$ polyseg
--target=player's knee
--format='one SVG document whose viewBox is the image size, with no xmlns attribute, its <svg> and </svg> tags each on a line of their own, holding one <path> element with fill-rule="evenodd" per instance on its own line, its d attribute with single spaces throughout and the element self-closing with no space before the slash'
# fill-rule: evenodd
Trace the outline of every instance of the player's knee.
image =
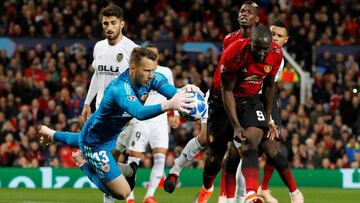
<svg viewBox="0 0 360 203">
<path fill-rule="evenodd" d="M 207 145 L 208 144 L 207 139 L 207 137 L 205 136 L 198 136 L 198 140 L 199 144 L 203 147 Z"/>
<path fill-rule="evenodd" d="M 234 159 L 238 159 L 236 160 L 240 159 L 240 157 L 239 150 L 238 150 L 233 142 L 229 142 L 228 147 L 228 151 L 227 151 L 229 158 Z"/>
<path fill-rule="evenodd" d="M 130 195 L 131 191 L 130 187 L 126 188 L 127 187 L 123 188 L 120 190 L 116 190 L 118 191 L 113 192 L 112 196 L 117 199 L 119 200 L 123 200 L 127 198 Z"/>
<path fill-rule="evenodd" d="M 263 147 L 265 151 L 265 153 L 267 157 L 271 157 L 273 160 L 277 154 L 280 153 L 280 147 L 276 141 L 272 141 L 268 140 L 269 141 L 265 141 L 265 145 L 264 143 Z"/>
<path fill-rule="evenodd" d="M 280 153 L 279 150 L 278 150 L 274 148 L 270 149 L 267 149 L 265 153 L 267 157 L 272 157 L 270 158 L 274 159 L 278 153 Z"/>
<path fill-rule="evenodd" d="M 247 142 L 242 144 L 243 150 L 244 151 L 250 150 L 250 149 L 254 150 L 258 150 L 258 146 L 257 142 L 253 141 L 252 142 L 249 138 Z"/>
<path fill-rule="evenodd" d="M 129 193 L 127 194 L 123 193 L 121 194 L 113 194 L 112 196 L 116 199 L 120 200 L 124 200 L 131 194 Z"/>
</svg>

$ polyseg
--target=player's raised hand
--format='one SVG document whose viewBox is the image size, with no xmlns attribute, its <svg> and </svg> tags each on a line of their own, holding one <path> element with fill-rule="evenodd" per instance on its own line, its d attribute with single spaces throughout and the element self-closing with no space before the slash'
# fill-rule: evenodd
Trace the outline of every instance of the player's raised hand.
<svg viewBox="0 0 360 203">
<path fill-rule="evenodd" d="M 279 137 L 279 133 L 278 132 L 277 127 L 274 122 L 275 121 L 271 120 L 270 121 L 268 124 L 269 130 L 267 136 L 268 139 L 273 140 L 278 137 Z"/>
<path fill-rule="evenodd" d="M 197 92 L 201 94 L 203 97 L 204 95 L 204 94 L 200 89 L 200 88 L 196 86 L 191 84 L 188 84 L 181 88 L 182 91 L 189 92 Z"/>
<path fill-rule="evenodd" d="M 90 105 L 86 104 L 85 104 L 81 115 L 80 117 L 80 121 L 84 124 L 90 116 L 91 114 L 91 109 Z"/>
<path fill-rule="evenodd" d="M 166 111 L 171 109 L 180 111 L 188 114 L 193 107 L 194 109 L 194 104 L 195 98 L 193 97 L 193 93 L 183 92 L 185 91 L 181 91 L 177 93 L 171 98 L 171 99 L 161 103 L 162 110 L 165 111 Z"/>
</svg>

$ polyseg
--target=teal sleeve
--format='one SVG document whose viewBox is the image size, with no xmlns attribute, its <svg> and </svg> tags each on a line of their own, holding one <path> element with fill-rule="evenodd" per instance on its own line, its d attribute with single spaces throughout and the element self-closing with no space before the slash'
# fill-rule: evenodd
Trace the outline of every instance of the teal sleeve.
<svg viewBox="0 0 360 203">
<path fill-rule="evenodd" d="M 128 83 L 124 83 L 117 88 L 113 90 L 112 90 L 115 97 L 115 100 L 121 108 L 132 116 L 139 120 L 144 120 L 155 117 L 163 113 L 164 113 L 161 108 L 161 104 L 160 104 L 145 106 L 138 100 L 135 93 Z"/>
<path fill-rule="evenodd" d="M 154 89 L 164 96 L 168 99 L 172 98 L 176 93 L 177 92 L 177 88 L 174 85 L 170 84 L 164 75 L 160 73 L 155 73 L 152 82 L 152 89 Z"/>
</svg>

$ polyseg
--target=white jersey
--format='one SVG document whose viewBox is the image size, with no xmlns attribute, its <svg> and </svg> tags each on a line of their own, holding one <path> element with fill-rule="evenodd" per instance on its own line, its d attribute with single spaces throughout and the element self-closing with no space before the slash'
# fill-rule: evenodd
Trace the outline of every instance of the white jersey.
<svg viewBox="0 0 360 203">
<path fill-rule="evenodd" d="M 155 90 L 151 90 L 147 99 L 146 100 L 144 105 L 151 105 L 158 104 L 168 99 L 165 97 L 156 91 Z M 171 70 L 167 67 L 160 66 L 158 65 L 155 71 L 156 72 L 158 72 L 164 75 L 167 79 L 170 84 L 174 85 L 173 75 Z M 147 120 L 142 122 L 146 122 L 148 121 L 150 122 L 162 120 L 167 122 L 167 115 L 168 114 L 164 113 L 158 116 Z M 133 118 L 132 122 L 138 122 L 138 120 L 134 119 Z"/>
<path fill-rule="evenodd" d="M 93 60 L 92 65 L 95 70 L 90 85 L 88 92 L 86 97 L 85 104 L 90 104 L 94 98 L 97 93 L 96 102 L 96 108 L 98 108 L 103 97 L 104 91 L 107 86 L 113 79 L 126 70 L 129 66 L 130 56 L 133 49 L 139 46 L 131 40 L 125 36 L 123 36 L 120 42 L 114 45 L 110 45 L 107 39 L 102 40 L 96 43 L 94 48 L 93 55 Z"/>
<path fill-rule="evenodd" d="M 284 64 L 284 58 L 282 58 L 282 61 L 279 67 L 279 69 L 275 77 L 275 82 L 278 82 L 281 76 L 283 70 Z"/>
</svg>

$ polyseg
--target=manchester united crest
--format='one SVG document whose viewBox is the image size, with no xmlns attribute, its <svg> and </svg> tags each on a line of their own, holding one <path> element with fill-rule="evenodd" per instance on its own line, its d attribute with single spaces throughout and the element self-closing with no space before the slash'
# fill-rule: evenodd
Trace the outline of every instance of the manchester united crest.
<svg viewBox="0 0 360 203">
<path fill-rule="evenodd" d="M 123 58 L 123 54 L 122 53 L 118 53 L 116 57 L 117 61 L 120 62 L 121 62 Z"/>
<path fill-rule="evenodd" d="M 264 67 L 264 71 L 267 73 L 269 73 L 272 69 L 273 67 L 269 65 L 265 65 Z"/>
</svg>

